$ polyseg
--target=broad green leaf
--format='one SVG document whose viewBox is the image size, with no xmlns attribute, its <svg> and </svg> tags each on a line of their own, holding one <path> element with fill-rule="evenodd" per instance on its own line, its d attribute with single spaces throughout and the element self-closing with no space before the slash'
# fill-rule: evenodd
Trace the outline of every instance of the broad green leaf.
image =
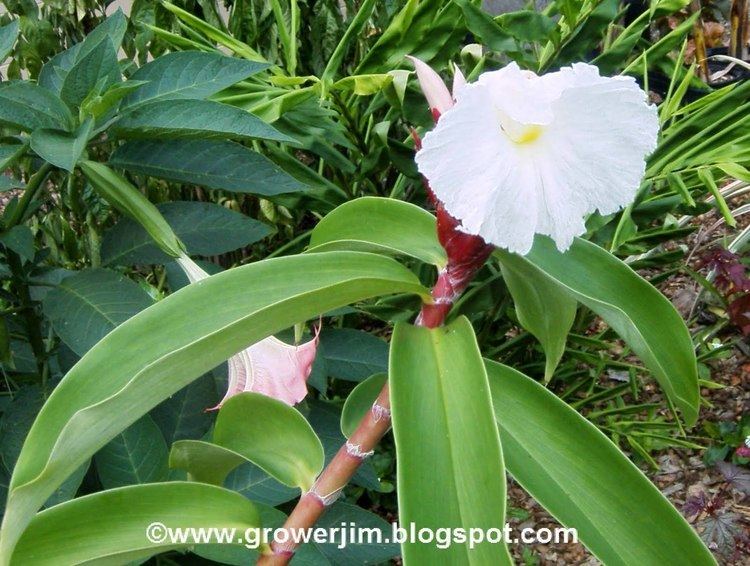
<svg viewBox="0 0 750 566">
<path fill-rule="evenodd" d="M 60 95 L 63 100 L 73 107 L 77 107 L 96 89 L 102 92 L 112 85 L 120 81 L 121 77 L 115 49 L 111 41 L 103 40 L 73 65 L 67 73 L 62 83 Z"/>
<path fill-rule="evenodd" d="M 564 352 L 568 333 L 573 325 L 577 310 L 577 301 L 563 288 L 556 283 L 541 275 L 526 264 L 521 262 L 511 263 L 502 261 L 501 266 L 503 277 L 512 296 L 519 322 L 540 341 L 546 357 L 545 370 L 545 383 L 550 380 Z"/>
<path fill-rule="evenodd" d="M 393 260 L 375 255 L 352 252 L 332 252 L 327 254 L 292 256 L 257 262 L 212 276 L 195 285 L 189 285 L 138 314 L 111 332 L 79 361 L 54 390 L 31 429 L 14 471 L 0 541 L 0 563 L 8 558 L 19 537 L 39 507 L 60 482 L 110 440 L 164 399 L 249 345 L 296 323 L 345 305 L 379 295 L 398 293 L 414 293 L 428 298 L 428 292 L 411 272 Z"/>
<path fill-rule="evenodd" d="M 124 115 L 114 125 L 113 132 L 120 137 L 131 138 L 162 139 L 187 138 L 216 139 L 263 139 L 284 142 L 293 142 L 294 140 L 248 112 L 229 105 L 207 100 L 186 100 L 160 100 L 139 106 Z"/>
<path fill-rule="evenodd" d="M 15 189 L 24 188 L 25 184 L 21 181 L 13 178 L 6 175 L 0 175 L 0 192 L 9 191 L 7 190 Z"/>
<path fill-rule="evenodd" d="M 88 269 L 64 279 L 53 289 L 47 293 L 42 304 L 44 312 L 58 336 L 78 355 L 82 356 L 113 329 L 152 304 L 153 300 L 138 284 L 123 275 L 110 270 L 98 269 Z"/>
<path fill-rule="evenodd" d="M 699 400 L 697 365 L 690 336 L 685 323 L 669 301 L 657 290 L 618 259 L 593 243 L 578 238 L 565 254 L 558 251 L 551 239 L 538 235 L 532 250 L 524 257 L 502 251 L 496 252 L 503 265 L 520 273 L 535 273 L 566 290 L 573 297 L 601 316 L 630 346 L 652 372 L 666 393 L 681 410 L 686 422 L 691 426 L 697 419 Z"/>
<path fill-rule="evenodd" d="M 345 437 L 349 438 L 359 424 L 371 409 L 374 402 L 387 381 L 387 373 L 379 373 L 372 376 L 358 384 L 349 395 L 346 400 L 342 411 L 341 420 L 341 430 Z"/>
<path fill-rule="evenodd" d="M 246 463 L 231 471 L 225 481 L 224 486 L 243 495 L 252 501 L 274 506 L 293 500 L 299 496 L 299 490 L 282 484 L 256 466 L 250 463 Z"/>
<path fill-rule="evenodd" d="M 4 26 L 0 27 L 0 64 L 5 60 L 12 50 L 18 35 L 20 20 L 16 19 Z"/>
<path fill-rule="evenodd" d="M 237 494 L 222 488 L 198 483 L 171 482 L 124 487 L 92 494 L 54 507 L 37 515 L 32 521 L 20 541 L 12 559 L 11 565 L 55 566 L 63 564 L 100 563 L 127 563 L 169 550 L 190 547 L 192 543 L 174 542 L 167 532 L 155 526 L 149 531 L 154 537 L 164 536 L 163 543 L 154 543 L 146 536 L 147 528 L 156 522 L 169 529 L 210 528 L 236 528 L 238 533 L 261 526 L 258 512 L 250 501 Z"/>
<path fill-rule="evenodd" d="M 214 420 L 212 414 L 206 411 L 207 408 L 216 406 L 219 400 L 217 393 L 213 375 L 209 373 L 197 379 L 161 403 L 149 413 L 161 431 L 168 445 L 172 445 L 177 440 L 202 438 L 210 428 Z"/>
<path fill-rule="evenodd" d="M 674 565 L 710 565 L 716 562 L 687 522 L 659 491 L 625 455 L 593 425 L 548 390 L 524 375 L 506 366 L 485 361 L 507 468 L 517 482 L 565 526 L 576 528 L 579 539 L 607 566 L 645 564 Z"/>
<path fill-rule="evenodd" d="M 306 187 L 281 169 L 264 156 L 232 141 L 205 140 L 180 140 L 158 141 L 145 140 L 129 142 L 117 148 L 110 160 L 111 165 L 135 172 L 176 181 L 200 185 L 209 188 L 271 196 L 286 193 L 303 191 Z"/>
<path fill-rule="evenodd" d="M 214 430 L 213 443 L 238 453 L 284 484 L 301 488 L 303 493 L 310 488 L 323 467 L 324 461 L 323 447 L 309 424 L 297 410 L 278 400 L 259 393 L 246 392 L 234 396 L 226 401 L 219 412 Z"/>
<path fill-rule="evenodd" d="M 150 416 L 145 415 L 118 435 L 96 453 L 94 459 L 98 476 L 104 488 L 109 489 L 123 486 L 156 482 L 165 480 L 168 472 L 168 449 L 163 435 Z"/>
<path fill-rule="evenodd" d="M 1 245 L 17 254 L 23 261 L 29 262 L 33 260 L 35 255 L 34 236 L 30 228 L 25 225 L 17 225 L 0 234 L 0 245 Z"/>
<path fill-rule="evenodd" d="M 388 347 L 387 343 L 367 332 L 348 328 L 339 329 L 324 329 L 320 336 L 321 350 L 326 362 L 326 367 L 329 375 L 335 378 L 350 381 L 361 381 L 375 373 L 386 371 L 388 364 Z"/>
<path fill-rule="evenodd" d="M 268 65 L 229 57 L 220 54 L 194 51 L 185 51 L 166 54 L 145 65 L 136 71 L 130 79 L 149 82 L 125 98 L 121 106 L 121 110 L 159 99 L 204 99 L 268 67 Z"/>
<path fill-rule="evenodd" d="M 0 459 L 3 468 L 9 472 L 12 472 L 26 436 L 44 402 L 44 396 L 42 390 L 36 385 L 22 387 L 16 391 L 8 405 L 4 408 L 0 422 Z"/>
<path fill-rule="evenodd" d="M 434 216 L 417 206 L 397 200 L 377 197 L 363 197 L 341 205 L 321 220 L 311 234 L 310 247 L 311 252 L 347 249 L 354 249 L 410 256 L 442 268 L 446 262 L 445 251 L 437 240 L 436 223 Z"/>
<path fill-rule="evenodd" d="M 448 326 L 432 329 L 397 323 L 392 337 L 389 375 L 394 435 L 396 444 L 399 516 L 401 525 L 415 524 L 416 528 L 496 528 L 504 526 L 506 490 L 502 451 L 492 407 L 486 371 L 469 321 L 463 316 Z M 407 543 L 402 546 L 405 564 L 513 564 L 504 543 L 493 544 L 486 541 L 470 549 L 465 545 L 453 545 L 443 551 L 430 544 Z"/>
<path fill-rule="evenodd" d="M 187 472 L 189 481 L 196 481 L 221 486 L 230 472 L 242 464 L 249 461 L 246 457 L 232 450 L 210 442 L 198 440 L 179 440 L 172 445 L 169 455 L 169 464 L 170 468 L 183 470 Z"/>
<path fill-rule="evenodd" d="M 48 128 L 64 130 L 69 130 L 73 122 L 73 118 L 68 108 L 60 99 L 47 89 L 26 81 L 13 81 L 0 84 L 0 123 L 14 127 L 24 131 L 31 131 L 41 128 Z"/>
<path fill-rule="evenodd" d="M 190 254 L 205 256 L 219 255 L 254 243 L 271 233 L 271 228 L 265 224 L 222 206 L 212 203 L 189 201 L 179 201 L 157 205 L 158 210 Z M 168 262 L 171 258 L 159 249 L 141 225 L 130 219 L 123 219 L 104 234 L 101 252 L 104 264 L 122 265 L 164 263 Z"/>
<path fill-rule="evenodd" d="M 556 23 L 553 19 L 546 15 L 536 11 L 528 10 L 510 12 L 501 15 L 494 19 L 504 30 L 514 37 L 522 41 L 544 41 L 550 38 L 550 32 L 555 29 Z"/>
<path fill-rule="evenodd" d="M 509 31 L 500 26 L 489 14 L 482 9 L 482 6 L 469 0 L 454 0 L 455 3 L 461 7 L 468 29 L 485 45 L 490 49 L 498 52 L 513 51 L 517 51 L 518 47 L 513 37 Z"/>
<path fill-rule="evenodd" d="M 38 129 L 32 132 L 30 140 L 30 148 L 46 161 L 62 169 L 72 172 L 85 149 L 93 127 L 93 120 L 88 120 L 79 127 L 75 133 L 69 133 L 61 130 L 45 129 Z"/>
<path fill-rule="evenodd" d="M 80 61 L 99 46 L 103 41 L 111 44 L 115 53 L 119 50 L 128 24 L 127 18 L 119 8 L 115 13 L 110 16 L 87 35 L 83 41 L 56 55 L 43 66 L 38 79 L 39 84 L 55 93 L 60 94 L 68 72 Z"/>
<path fill-rule="evenodd" d="M 6 170 L 26 151 L 27 143 L 18 139 L 14 139 L 8 142 L 0 144 L 0 170 Z"/>
<path fill-rule="evenodd" d="M 183 252 L 183 245 L 176 236 L 157 208 L 139 191 L 123 177 L 103 164 L 91 161 L 82 161 L 80 165 L 82 170 L 94 189 L 111 205 L 135 220 L 143 227 L 164 252 L 174 257 L 179 257 Z"/>
</svg>

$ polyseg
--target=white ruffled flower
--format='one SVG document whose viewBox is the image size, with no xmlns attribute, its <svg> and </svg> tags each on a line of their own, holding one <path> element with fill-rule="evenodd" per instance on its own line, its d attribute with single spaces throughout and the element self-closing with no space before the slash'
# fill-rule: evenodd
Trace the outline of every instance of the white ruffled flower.
<svg viewBox="0 0 750 566">
<path fill-rule="evenodd" d="M 448 212 L 459 221 L 461 230 L 481 237 L 489 243 L 524 255 L 530 250 L 536 233 L 549 235 L 562 252 L 569 247 L 575 236 L 585 233 L 584 218 L 590 212 L 613 213 L 632 202 L 644 174 L 646 156 L 656 148 L 658 120 L 656 107 L 648 104 L 646 95 L 631 77 L 601 77 L 596 66 L 581 63 L 541 76 L 521 69 L 513 63 L 502 69 L 482 74 L 475 83 L 463 85 L 452 94 L 457 101 L 447 109 L 441 97 L 440 118 L 435 128 L 425 136 L 416 157 L 418 168 Z"/>
</svg>

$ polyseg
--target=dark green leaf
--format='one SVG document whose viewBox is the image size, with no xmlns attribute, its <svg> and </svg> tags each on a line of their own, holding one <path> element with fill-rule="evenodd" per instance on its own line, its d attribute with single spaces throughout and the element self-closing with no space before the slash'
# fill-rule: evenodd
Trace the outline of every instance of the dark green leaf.
<svg viewBox="0 0 750 566">
<path fill-rule="evenodd" d="M 177 440 L 190 439 L 201 439 L 209 429 L 213 421 L 213 415 L 205 410 L 215 406 L 219 400 L 217 394 L 213 376 L 209 373 L 197 379 L 176 393 L 153 409 L 151 415 L 161 431 L 169 446 Z"/>
<path fill-rule="evenodd" d="M 120 81 L 121 77 L 115 49 L 110 41 L 103 40 L 99 42 L 97 46 L 82 57 L 70 68 L 63 81 L 60 92 L 61 98 L 71 106 L 76 107 L 96 89 L 102 92 L 112 85 Z"/>
<path fill-rule="evenodd" d="M 388 346 L 386 342 L 366 332 L 354 329 L 344 328 L 340 329 L 325 329 L 321 334 L 320 340 L 325 358 L 329 375 L 335 378 L 351 381 L 361 381 L 375 373 L 387 371 L 388 363 Z"/>
<path fill-rule="evenodd" d="M 23 261 L 33 261 L 35 253 L 33 233 L 29 227 L 25 225 L 17 225 L 0 235 L 0 243 L 8 249 L 14 251 Z"/>
<path fill-rule="evenodd" d="M 163 435 L 150 416 L 145 415 L 114 438 L 97 453 L 94 458 L 98 475 L 103 487 L 108 489 L 130 485 L 162 481 L 166 479 L 168 470 L 168 449 Z"/>
<path fill-rule="evenodd" d="M 522 41 L 535 41 L 540 42 L 549 39 L 550 34 L 556 27 L 555 21 L 551 18 L 539 12 L 524 10 L 526 11 L 511 12 L 498 16 L 495 20 L 505 31 L 514 37 Z"/>
<path fill-rule="evenodd" d="M 347 398 L 342 411 L 341 420 L 341 428 L 342 432 L 348 439 L 362 420 L 371 409 L 374 402 L 387 381 L 387 373 L 380 373 L 372 376 L 358 384 L 352 391 Z"/>
<path fill-rule="evenodd" d="M 121 109 L 129 108 L 158 99 L 202 99 L 212 95 L 264 69 L 269 65 L 225 56 L 217 53 L 190 51 L 183 51 L 166 54 L 143 66 L 130 77 L 134 80 L 149 82 L 124 99 Z"/>
<path fill-rule="evenodd" d="M 5 170 L 11 166 L 24 152 L 27 146 L 26 142 L 18 139 L 14 139 L 10 142 L 0 144 L 0 170 Z"/>
<path fill-rule="evenodd" d="M 152 304 L 153 300 L 143 289 L 131 280 L 122 275 L 112 271 L 101 269 L 84 270 L 60 282 L 58 286 L 46 295 L 43 302 L 44 312 L 58 335 L 77 355 L 82 356 L 95 344 L 117 326 Z"/>
<path fill-rule="evenodd" d="M 279 194 L 302 191 L 306 187 L 282 170 L 265 157 L 237 143 L 229 141 L 196 140 L 145 141 L 129 142 L 119 147 L 112 156 L 110 162 L 113 166 L 148 175 L 217 189 L 271 196 Z"/>
<path fill-rule="evenodd" d="M 518 48 L 516 42 L 511 34 L 494 21 L 488 13 L 483 10 L 481 6 L 469 0 L 454 0 L 455 3 L 461 7 L 468 29 L 485 45 L 492 50 L 500 52 L 511 51 L 516 51 Z"/>
<path fill-rule="evenodd" d="M 86 148 L 93 125 L 93 120 L 88 120 L 73 134 L 59 130 L 45 129 L 39 129 L 32 132 L 30 143 L 31 149 L 48 162 L 60 168 L 72 172 Z"/>
<path fill-rule="evenodd" d="M 157 207 L 178 238 L 184 243 L 188 253 L 196 255 L 207 256 L 219 255 L 256 242 L 269 234 L 271 230 L 267 225 L 217 204 L 191 201 L 163 203 Z M 171 259 L 154 244 L 152 239 L 140 225 L 129 219 L 123 219 L 104 235 L 102 243 L 102 261 L 106 264 L 130 265 L 137 264 L 166 263 Z"/>
<path fill-rule="evenodd" d="M 0 63 L 2 63 L 13 49 L 18 35 L 20 19 L 17 19 L 4 26 L 0 27 Z"/>
<path fill-rule="evenodd" d="M 73 122 L 73 118 L 68 108 L 60 99 L 47 89 L 26 81 L 14 81 L 0 84 L 0 122 L 15 127 L 24 131 L 31 131 L 41 128 L 47 128 L 69 130 Z"/>
<path fill-rule="evenodd" d="M 294 499 L 299 496 L 299 489 L 286 486 L 269 475 L 256 466 L 250 463 L 246 463 L 241 465 L 229 474 L 223 486 L 240 493 L 251 500 L 270 505 L 279 505 Z"/>
<path fill-rule="evenodd" d="M 245 110 L 214 101 L 185 99 L 183 100 L 159 100 L 142 105 L 127 113 L 115 124 L 113 131 L 118 136 L 128 138 L 165 139 L 184 138 L 219 139 L 262 139 L 286 142 L 295 141 Z"/>
</svg>

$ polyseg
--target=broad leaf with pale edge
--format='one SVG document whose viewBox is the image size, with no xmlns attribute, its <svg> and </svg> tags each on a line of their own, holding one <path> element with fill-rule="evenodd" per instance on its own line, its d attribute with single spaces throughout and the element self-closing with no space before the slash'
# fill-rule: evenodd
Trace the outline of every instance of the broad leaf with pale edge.
<svg viewBox="0 0 750 566">
<path fill-rule="evenodd" d="M 153 555 L 170 550 L 189 547 L 193 543 L 174 544 L 168 537 L 160 544 L 152 543 L 146 536 L 146 528 L 156 520 L 168 528 L 236 528 L 239 534 L 247 529 L 261 527 L 259 515 L 253 504 L 241 495 L 219 487 L 198 483 L 168 482 L 163 483 L 124 487 L 88 495 L 56 506 L 39 514 L 32 520 L 20 541 L 12 558 L 11 565 L 57 566 L 64 564 L 98 563 L 123 564 L 141 560 Z M 153 536 L 163 535 L 165 531 L 151 530 Z"/>
<path fill-rule="evenodd" d="M 387 374 L 383 373 L 379 373 L 371 376 L 357 385 L 348 396 L 343 407 L 341 418 L 341 431 L 348 439 L 362 420 L 371 409 L 373 404 L 387 381 Z"/>
<path fill-rule="evenodd" d="M 326 254 L 274 258 L 223 272 L 184 288 L 135 316 L 111 332 L 79 361 L 54 390 L 32 427 L 13 473 L 0 539 L 0 564 L 7 564 L 16 543 L 37 510 L 60 482 L 110 440 L 165 398 L 249 345 L 298 322 L 345 305 L 372 297 L 397 293 L 416 293 L 428 299 L 428 292 L 412 273 L 392 259 L 370 254 L 351 252 L 331 252 Z"/>
<path fill-rule="evenodd" d="M 460 528 L 501 529 L 505 521 L 505 476 L 500 438 L 495 424 L 487 376 L 472 327 L 464 316 L 448 326 L 432 329 L 397 323 L 392 338 L 389 370 L 393 425 L 397 456 L 399 517 L 402 525 L 414 523 L 417 529 Z M 404 543 L 403 550 L 404 563 L 417 565 L 426 564 L 513 564 L 505 544 L 484 541 L 470 550 L 468 545 L 456 544 L 442 550 L 430 544 Z"/>
<path fill-rule="evenodd" d="M 41 128 L 47 128 L 63 130 L 70 130 L 74 119 L 67 106 L 56 96 L 51 92 L 43 87 L 26 81 L 12 81 L 0 84 L 0 123 L 15 127 L 25 131 L 31 131 Z"/>
<path fill-rule="evenodd" d="M 205 256 L 219 255 L 254 243 L 271 233 L 271 229 L 268 225 L 222 206 L 213 203 L 190 201 L 180 201 L 160 204 L 156 207 L 190 254 Z M 172 259 L 158 248 L 144 228 L 133 220 L 125 218 L 104 234 L 101 251 L 103 264 L 121 265 L 165 263 Z"/>
<path fill-rule="evenodd" d="M 576 528 L 580 540 L 607 566 L 645 564 L 701 566 L 715 564 L 713 557 L 687 522 L 659 491 L 604 434 L 548 390 L 524 375 L 506 366 L 486 360 L 487 373 L 507 468 L 519 484 L 564 525 Z"/>
<path fill-rule="evenodd" d="M 203 186 L 209 188 L 269 196 L 306 190 L 306 186 L 288 174 L 264 156 L 232 141 L 207 140 L 144 140 L 127 142 L 116 149 L 110 160 L 110 164 L 134 172 L 171 180 Z"/>
<path fill-rule="evenodd" d="M 544 277 L 598 314 L 625 340 L 651 371 L 666 393 L 680 409 L 687 424 L 694 424 L 698 416 L 699 398 L 697 364 L 690 335 L 684 322 L 671 303 L 655 288 L 636 274 L 632 269 L 612 255 L 593 243 L 577 238 L 566 253 L 559 252 L 550 238 L 537 236 L 532 250 L 525 257 L 500 250 L 496 252 L 502 264 L 526 277 Z"/>
<path fill-rule="evenodd" d="M 166 54 L 148 63 L 136 71 L 130 78 L 134 80 L 149 82 L 122 100 L 121 111 L 158 99 L 204 99 L 268 67 L 266 64 L 229 57 L 220 54 L 194 51 L 184 51 Z"/>
<path fill-rule="evenodd" d="M 79 356 L 83 355 L 113 329 L 133 316 L 153 304 L 153 300 L 138 284 L 119 273 L 102 269 L 82 270 L 71 277 L 66 278 L 46 294 L 42 303 L 44 312 L 58 336 Z"/>
<path fill-rule="evenodd" d="M 175 444 L 170 455 L 170 466 L 187 470 L 194 479 L 221 485 L 230 471 L 246 461 L 251 462 L 285 485 L 301 488 L 303 492 L 308 490 L 324 466 L 324 452 L 320 441 L 307 421 L 297 410 L 280 401 L 258 393 L 246 392 L 231 397 L 222 407 L 217 418 L 212 443 L 197 441 L 181 441 Z"/>
<path fill-rule="evenodd" d="M 690 425 L 697 419 L 699 399 L 697 365 L 687 327 L 671 303 L 652 286 L 614 256 L 594 244 L 578 238 L 565 254 L 560 253 L 548 238 L 538 235 L 530 254 L 524 257 L 501 251 L 495 252 L 506 267 L 521 273 L 537 272 L 537 277 L 547 277 L 549 285 L 556 286 L 601 316 L 632 348 L 654 375 L 667 394 L 682 411 L 686 422 Z M 423 259 L 425 246 L 438 244 L 436 232 L 427 226 L 421 217 L 426 213 L 418 209 L 412 210 L 399 206 L 399 201 L 380 198 L 381 206 L 390 209 L 399 222 L 387 232 L 379 233 L 371 237 L 372 230 L 357 230 L 361 223 L 358 215 L 350 215 L 347 221 L 346 236 L 340 237 L 335 232 L 325 238 L 326 242 L 337 242 L 336 248 L 346 249 L 351 241 L 355 249 L 372 240 L 372 251 L 392 248 L 412 257 Z M 352 204 L 366 199 L 359 199 L 346 204 L 356 211 Z M 401 234 L 410 234 L 406 240 Z"/>
<path fill-rule="evenodd" d="M 118 137 L 157 139 L 194 138 L 207 139 L 262 139 L 292 143 L 293 139 L 246 111 L 229 105 L 207 100 L 185 100 L 160 100 L 139 106 L 119 119 L 113 127 L 113 131 Z"/>
<path fill-rule="evenodd" d="M 60 92 L 61 98 L 71 106 L 76 107 L 93 91 L 97 89 L 101 92 L 120 81 L 121 77 L 115 49 L 111 41 L 102 40 L 89 52 L 78 60 L 70 69 L 63 80 Z"/>
<path fill-rule="evenodd" d="M 435 218 L 428 212 L 414 205 L 399 200 L 376 197 L 363 197 L 341 205 L 321 220 L 311 234 L 309 252 L 339 250 L 344 249 L 390 253 L 396 255 L 408 255 L 440 267 L 444 266 L 447 260 L 444 250 L 437 240 Z"/>
</svg>

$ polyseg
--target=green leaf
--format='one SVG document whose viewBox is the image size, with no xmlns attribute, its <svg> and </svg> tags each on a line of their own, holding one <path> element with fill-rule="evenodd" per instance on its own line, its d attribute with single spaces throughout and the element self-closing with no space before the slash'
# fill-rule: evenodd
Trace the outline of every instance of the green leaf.
<svg viewBox="0 0 750 566">
<path fill-rule="evenodd" d="M 540 341 L 546 357 L 544 382 L 549 382 L 564 352 L 568 333 L 573 325 L 577 310 L 577 301 L 563 288 L 555 282 L 537 272 L 533 267 L 521 262 L 501 262 L 501 266 L 503 277 L 514 301 L 517 316 L 521 325 Z"/>
<path fill-rule="evenodd" d="M 73 118 L 68 108 L 60 99 L 47 89 L 26 81 L 13 81 L 0 84 L 0 123 L 28 132 L 41 128 L 47 128 L 65 130 L 69 130 L 73 122 Z"/>
<path fill-rule="evenodd" d="M 110 16 L 87 35 L 83 41 L 56 55 L 43 66 L 38 79 L 40 85 L 57 94 L 61 91 L 67 75 L 74 66 L 99 46 L 103 42 L 110 43 L 115 53 L 119 50 L 128 24 L 127 18 L 120 9 Z"/>
<path fill-rule="evenodd" d="M 469 0 L 453 0 L 457 5 L 461 7 L 468 29 L 485 45 L 491 50 L 500 52 L 511 51 L 517 51 L 518 47 L 512 35 L 497 23 L 493 19 L 488 13 L 483 10 L 481 6 Z"/>
<path fill-rule="evenodd" d="M 157 205 L 158 210 L 190 254 L 205 256 L 219 255 L 254 243 L 270 234 L 272 229 L 265 224 L 217 204 L 191 201 L 179 201 Z M 123 219 L 104 234 L 101 251 L 103 263 L 118 265 L 149 264 L 164 264 L 172 259 L 159 249 L 141 225 L 129 219 Z"/>
<path fill-rule="evenodd" d="M 485 368 L 469 321 L 462 316 L 448 326 L 432 329 L 397 323 L 393 333 L 389 371 L 394 435 L 398 462 L 398 497 L 401 525 L 415 524 L 416 528 L 502 528 L 505 520 L 505 477 L 500 440 L 494 418 Z M 454 545 L 442 550 L 429 544 L 405 543 L 402 549 L 406 564 L 513 564 L 504 544 L 484 542 L 471 549 L 466 545 Z"/>
<path fill-rule="evenodd" d="M 119 273 L 102 269 L 89 269 L 64 279 L 53 289 L 47 293 L 42 303 L 44 312 L 55 331 L 65 344 L 81 357 L 113 329 L 153 303 L 151 297 L 137 284 Z"/>
<path fill-rule="evenodd" d="M 234 396 L 226 401 L 219 412 L 214 430 L 213 443 L 236 452 L 259 467 L 279 481 L 289 486 L 300 487 L 304 493 L 310 488 L 323 467 L 324 461 L 323 447 L 309 424 L 297 410 L 280 401 L 259 393 L 246 392 Z"/>
<path fill-rule="evenodd" d="M 210 442 L 198 440 L 181 440 L 173 443 L 169 455 L 169 468 L 187 471 L 189 481 L 196 481 L 221 486 L 230 472 L 242 464 L 249 461 L 246 457 L 232 450 Z"/>
<path fill-rule="evenodd" d="M 200 483 L 170 482 L 126 487 L 92 494 L 54 507 L 37 515 L 30 524 L 13 555 L 13 564 L 38 566 L 88 563 L 127 563 L 169 550 L 189 547 L 194 543 L 173 543 L 169 536 L 160 544 L 149 541 L 145 530 L 156 520 L 168 529 L 211 528 L 236 528 L 238 533 L 243 533 L 247 528 L 260 528 L 259 515 L 253 504 L 243 497 L 225 489 Z M 157 529 L 150 531 L 155 535 L 168 533 Z"/>
<path fill-rule="evenodd" d="M 650 481 L 594 426 L 545 388 L 517 371 L 493 362 L 485 361 L 507 468 L 519 484 L 565 526 L 576 527 L 579 539 L 607 566 L 639 564 L 682 565 L 715 565 L 714 559 L 687 522 Z"/>
<path fill-rule="evenodd" d="M 156 482 L 165 480 L 168 472 L 168 449 L 163 435 L 150 416 L 145 415 L 118 435 L 96 453 L 94 458 L 98 476 L 104 488 L 108 489 L 130 485 Z"/>
<path fill-rule="evenodd" d="M 166 54 L 145 65 L 136 71 L 130 79 L 149 82 L 125 98 L 121 106 L 121 110 L 159 99 L 201 99 L 206 98 L 268 67 L 268 65 L 229 57 L 220 54 L 194 51 L 183 51 Z"/>
<path fill-rule="evenodd" d="M 187 100 L 160 100 L 139 106 L 122 116 L 112 129 L 117 136 L 128 138 L 162 139 L 179 138 L 223 139 L 239 139 L 243 140 L 262 139 L 284 142 L 294 142 L 293 138 L 285 135 L 247 111 L 214 101 L 185 99 Z"/>
<path fill-rule="evenodd" d="M 0 170 L 5 170 L 12 166 L 19 157 L 24 154 L 27 146 L 27 143 L 18 139 L 13 139 L 5 143 L 0 144 Z"/>
<path fill-rule="evenodd" d="M 6 175 L 0 175 L 0 192 L 4 192 L 9 190 L 25 188 L 25 184 L 21 181 L 13 178 Z"/>
<path fill-rule="evenodd" d="M 4 26 L 0 27 L 0 64 L 4 61 L 13 49 L 18 35 L 20 20 L 17 19 Z"/>
<path fill-rule="evenodd" d="M 17 225 L 0 235 L 0 244 L 17 254 L 22 260 L 28 262 L 33 261 L 35 255 L 34 238 L 32 231 L 27 225 Z"/>
<path fill-rule="evenodd" d="M 211 140 L 187 140 L 129 142 L 117 148 L 110 160 L 111 165 L 147 175 L 218 189 L 269 196 L 305 190 L 305 186 L 282 170 L 267 158 L 235 142 Z"/>
<path fill-rule="evenodd" d="M 115 49 L 111 41 L 102 40 L 90 51 L 76 62 L 68 71 L 61 85 L 60 95 L 63 100 L 73 107 L 78 107 L 81 103 L 95 88 L 102 92 L 112 85 L 120 81 L 121 77 Z"/>
<path fill-rule="evenodd" d="M 256 466 L 250 463 L 244 463 L 230 473 L 224 482 L 224 486 L 243 495 L 252 501 L 274 506 L 293 500 L 299 496 L 299 490 L 282 484 Z"/>
<path fill-rule="evenodd" d="M 374 402 L 387 381 L 387 373 L 378 373 L 359 383 L 351 392 L 346 400 L 342 411 L 341 420 L 341 430 L 345 437 L 349 438 L 361 421 L 371 409 Z"/>
<path fill-rule="evenodd" d="M 502 251 L 496 252 L 502 264 L 515 271 L 527 273 L 533 272 L 566 290 L 573 297 L 601 316 L 630 346 L 652 372 L 669 397 L 681 410 L 686 421 L 691 426 L 697 419 L 699 400 L 697 365 L 690 336 L 685 323 L 669 301 L 656 289 L 614 256 L 592 243 L 577 238 L 565 254 L 558 251 L 551 239 L 538 235 L 532 250 L 524 257 Z"/>
<path fill-rule="evenodd" d="M 386 371 L 388 364 L 388 347 L 387 343 L 367 332 L 348 328 L 339 329 L 324 329 L 320 336 L 321 350 L 325 358 L 328 375 L 338 379 L 350 381 L 360 381 L 378 372 Z"/>
<path fill-rule="evenodd" d="M 312 232 L 310 242 L 310 252 L 350 249 L 410 256 L 442 268 L 447 262 L 445 252 L 437 239 L 436 222 L 434 216 L 417 206 L 394 199 L 375 197 L 363 197 L 344 204 L 336 208 L 319 222 Z"/>
<path fill-rule="evenodd" d="M 206 411 L 207 408 L 215 406 L 219 401 L 212 373 L 208 373 L 197 379 L 167 399 L 152 410 L 150 414 L 160 429 L 168 445 L 172 445 L 177 440 L 202 438 L 210 428 L 214 420 L 212 414 Z"/>
<path fill-rule="evenodd" d="M 31 429 L 14 471 L 0 539 L 0 562 L 7 559 L 19 537 L 35 512 L 62 479 L 128 426 L 164 399 L 247 346 L 297 323 L 333 309 L 374 296 L 397 293 L 415 293 L 427 298 L 428 292 L 411 272 L 393 260 L 375 255 L 351 252 L 333 252 L 326 254 L 281 257 L 254 263 L 220 273 L 172 294 L 120 325 L 86 354 L 55 388 Z"/>
<path fill-rule="evenodd" d="M 183 245 L 176 236 L 157 208 L 141 193 L 123 177 L 103 164 L 91 161 L 82 161 L 80 165 L 83 172 L 93 187 L 108 203 L 135 220 L 143 227 L 164 252 L 173 257 L 178 257 L 183 254 Z"/>
<path fill-rule="evenodd" d="M 522 11 L 506 13 L 498 16 L 495 20 L 505 31 L 514 37 L 522 41 L 543 41 L 548 40 L 552 31 L 556 28 L 556 24 L 554 20 L 548 16 L 536 11 L 524 10 Z"/>
<path fill-rule="evenodd" d="M 32 132 L 30 140 L 31 149 L 48 162 L 67 171 L 72 172 L 86 148 L 93 126 L 93 120 L 88 120 L 79 127 L 75 133 L 69 133 L 60 130 L 44 129 L 38 129 Z"/>
<path fill-rule="evenodd" d="M 393 80 L 393 76 L 389 74 L 373 74 L 369 75 L 356 75 L 347 77 L 337 81 L 331 86 L 335 89 L 352 92 L 356 95 L 363 96 L 367 96 L 375 94 L 379 92 L 391 84 Z"/>
</svg>

